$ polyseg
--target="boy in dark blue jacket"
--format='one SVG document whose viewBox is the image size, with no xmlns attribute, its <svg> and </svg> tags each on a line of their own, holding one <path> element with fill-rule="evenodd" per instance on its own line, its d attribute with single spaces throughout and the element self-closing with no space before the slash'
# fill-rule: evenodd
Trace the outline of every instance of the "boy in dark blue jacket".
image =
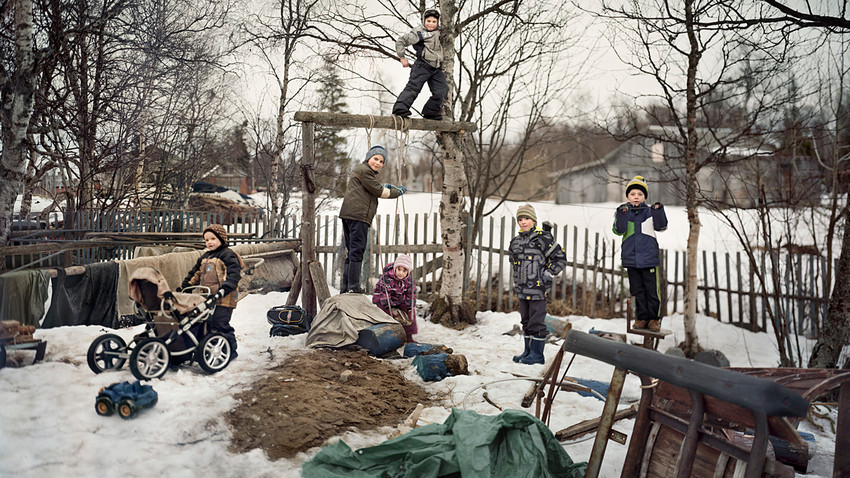
<svg viewBox="0 0 850 478">
<path fill-rule="evenodd" d="M 645 202 L 648 196 L 647 185 L 642 176 L 636 176 L 627 184 L 626 191 L 628 202 L 617 207 L 613 229 L 613 233 L 622 236 L 622 249 L 621 253 L 622 265 L 627 269 L 631 294 L 635 297 L 636 307 L 636 319 L 633 328 L 660 331 L 661 310 L 660 295 L 660 285 L 657 268 L 660 263 L 659 248 L 655 233 L 666 230 L 668 222 L 662 203 L 656 202 L 650 208 Z"/>
</svg>

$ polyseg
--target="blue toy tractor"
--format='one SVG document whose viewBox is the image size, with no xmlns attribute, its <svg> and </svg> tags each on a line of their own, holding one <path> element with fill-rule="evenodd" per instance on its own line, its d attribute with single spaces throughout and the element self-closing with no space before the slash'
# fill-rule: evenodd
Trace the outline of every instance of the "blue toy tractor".
<svg viewBox="0 0 850 478">
<path fill-rule="evenodd" d="M 131 419 L 140 409 L 152 407 L 158 402 L 158 393 L 149 385 L 142 385 L 138 380 L 132 383 L 127 381 L 115 383 L 101 389 L 97 395 L 95 407 L 97 413 L 102 416 L 110 416 L 117 411 L 120 416 L 124 419 Z"/>
</svg>

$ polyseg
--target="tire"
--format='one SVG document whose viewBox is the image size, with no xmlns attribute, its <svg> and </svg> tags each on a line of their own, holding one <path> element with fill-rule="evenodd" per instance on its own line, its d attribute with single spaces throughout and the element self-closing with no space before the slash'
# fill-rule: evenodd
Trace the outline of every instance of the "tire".
<svg viewBox="0 0 850 478">
<path fill-rule="evenodd" d="M 167 372 L 170 361 L 170 353 L 163 340 L 154 338 L 140 340 L 130 355 L 130 369 L 135 378 L 139 380 L 150 380 L 161 377 Z"/>
<path fill-rule="evenodd" d="M 204 337 L 200 342 L 195 352 L 195 359 L 203 370 L 209 374 L 213 374 L 226 368 L 230 361 L 231 353 L 231 348 L 229 343 L 223 335 L 218 333 L 213 333 Z"/>
<path fill-rule="evenodd" d="M 90 368 L 93 372 L 97 374 L 106 370 L 121 369 L 126 361 L 126 352 L 127 348 L 126 343 L 123 338 L 115 334 L 106 334 L 96 338 L 89 347 L 87 354 L 87 361 Z"/>
<path fill-rule="evenodd" d="M 121 418 L 125 419 L 130 419 L 136 414 L 137 410 L 133 401 L 129 399 L 122 399 L 118 405 L 118 413 Z"/>
<path fill-rule="evenodd" d="M 98 397 L 96 401 L 95 408 L 98 415 L 105 416 L 111 416 L 114 412 L 114 404 L 112 400 L 108 397 L 104 396 L 105 397 Z"/>
</svg>

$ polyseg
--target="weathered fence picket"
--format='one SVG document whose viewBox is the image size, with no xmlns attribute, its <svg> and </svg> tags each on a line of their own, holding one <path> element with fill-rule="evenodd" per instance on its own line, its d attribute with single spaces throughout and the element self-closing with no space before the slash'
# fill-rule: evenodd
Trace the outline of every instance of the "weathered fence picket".
<svg viewBox="0 0 850 478">
<path fill-rule="evenodd" d="M 828 305 L 829 291 L 822 291 L 824 285 L 835 283 L 825 279 L 828 264 L 824 258 L 793 253 L 769 255 L 767 251 L 756 251 L 754 257 L 710 251 L 700 251 L 697 310 L 718 320 L 754 330 L 765 330 L 771 316 L 783 321 L 789 329 L 812 335 L 818 333 Z M 555 224 L 552 232 L 567 254 L 567 267 L 558 276 L 551 290 L 551 299 L 581 314 L 608 316 L 622 315 L 627 294 L 625 274 L 620 266 L 618 238 L 607 239 L 598 232 L 582 231 L 576 226 Z M 383 267 L 401 252 L 410 253 L 416 273 L 413 277 L 424 297 L 437 293 L 442 263 L 439 214 L 397 214 L 375 216 L 363 269 L 364 276 L 377 277 Z M 512 217 L 486 218 L 475 237 L 468 236 L 469 265 L 466 277 L 477 307 L 486 310 L 511 310 L 515 307 L 508 244 L 518 231 Z M 86 232 L 159 233 L 198 233 L 209 223 L 225 221 L 223 214 L 195 211 L 81 211 L 76 214 L 74 230 L 52 229 L 16 238 L 17 244 L 30 244 L 47 239 L 81 240 Z M 134 244 L 81 248 L 77 251 L 32 253 L 5 257 L 4 270 L 60 265 L 63 256 L 73 257 L 74 265 L 133 257 Z M 331 285 L 337 286 L 341 267 L 342 233 L 340 222 L 334 214 L 316 218 L 316 250 Z M 687 257 L 684 251 L 665 251 L 662 256 L 662 292 L 666 314 L 680 312 L 687 276 Z M 295 216 L 284 216 L 278 219 L 243 213 L 230 216 L 229 233 L 248 233 L 256 237 L 277 235 L 265 232 L 268 225 L 277 224 L 285 237 L 298 237 L 300 224 Z M 200 245 L 200 237 L 170 240 Z"/>
</svg>

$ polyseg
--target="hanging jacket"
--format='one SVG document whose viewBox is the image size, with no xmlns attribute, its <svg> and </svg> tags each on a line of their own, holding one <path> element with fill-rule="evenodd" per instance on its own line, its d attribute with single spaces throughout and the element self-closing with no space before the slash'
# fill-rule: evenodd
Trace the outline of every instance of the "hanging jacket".
<svg viewBox="0 0 850 478">
<path fill-rule="evenodd" d="M 236 307 L 238 300 L 238 284 L 241 277 L 241 271 L 243 267 L 242 259 L 228 247 L 223 245 L 214 250 L 205 252 L 198 260 L 182 283 L 181 288 L 197 285 L 209 287 L 213 295 L 220 289 L 224 289 L 226 295 L 217 301 L 217 305 L 232 308 Z"/>
<path fill-rule="evenodd" d="M 545 300 L 554 278 L 566 266 L 566 256 L 563 249 L 555 241 L 552 235 L 536 226 L 527 231 L 521 231 L 517 236 L 513 238 L 509 246 L 509 252 L 513 270 L 514 288 L 518 298 L 526 300 Z"/>
<path fill-rule="evenodd" d="M 384 267 L 383 274 L 380 278 L 373 291 L 372 302 L 384 311 L 389 314 L 390 305 L 393 309 L 402 310 L 410 314 L 416 299 L 416 291 L 410 273 L 403 279 L 398 279 L 395 274 L 395 263 L 390 263 Z"/>
<path fill-rule="evenodd" d="M 435 68 L 440 68 L 443 61 L 443 48 L 440 42 L 440 33 L 439 28 L 433 31 L 428 31 L 423 25 L 400 37 L 396 41 L 396 52 L 399 58 L 405 58 L 405 50 L 407 46 L 413 46 L 417 54 L 416 61 L 422 61 Z"/>
<path fill-rule="evenodd" d="M 378 172 L 374 171 L 366 161 L 357 165 L 352 172 L 349 178 L 345 195 L 338 216 L 342 219 L 349 219 L 371 224 L 377 210 L 378 200 L 386 190 L 390 193 L 387 198 L 398 198 L 398 192 L 395 188 L 386 189 L 377 179 Z"/>
<path fill-rule="evenodd" d="M 655 232 L 667 230 L 668 221 L 662 204 L 658 209 L 653 209 L 644 203 L 639 205 L 623 204 L 616 209 L 613 232 L 622 237 L 621 258 L 623 267 L 640 268 L 648 268 L 658 266 L 660 262 L 660 252 Z M 624 206 L 628 209 L 625 213 L 621 210 Z"/>
</svg>

